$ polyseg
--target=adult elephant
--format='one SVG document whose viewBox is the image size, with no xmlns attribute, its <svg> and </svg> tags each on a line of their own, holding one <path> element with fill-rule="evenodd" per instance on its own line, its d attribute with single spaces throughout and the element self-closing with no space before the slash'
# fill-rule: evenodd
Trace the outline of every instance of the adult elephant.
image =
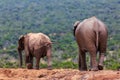
<svg viewBox="0 0 120 80">
<path fill-rule="evenodd" d="M 74 25 L 74 35 L 76 39 L 79 49 L 79 70 L 87 70 L 86 59 L 86 54 L 84 53 L 89 52 L 90 54 L 90 60 L 91 66 L 91 70 L 95 71 L 98 70 L 102 70 L 103 68 L 104 55 L 106 51 L 107 43 L 108 32 L 107 29 L 106 25 L 101 21 L 95 17 L 91 17 L 91 18 L 86 19 L 83 21 L 82 22 L 76 21 Z M 99 52 L 99 61 L 98 63 L 96 59 L 97 57 L 97 52 Z"/>
<path fill-rule="evenodd" d="M 39 65 L 40 59 L 41 58 L 45 56 L 47 56 L 48 62 L 48 67 L 50 70 L 51 65 L 50 61 L 51 63 L 51 45 L 52 43 L 49 37 L 42 33 L 28 33 L 28 34 L 20 36 L 19 40 L 18 41 L 18 49 L 20 60 L 20 67 L 22 67 L 22 62 L 23 64 L 22 59 L 22 53 L 23 49 L 25 52 L 25 62 L 26 64 L 28 69 L 32 69 L 33 67 L 33 57 L 37 58 L 36 59 L 36 69 L 39 69 Z"/>
</svg>

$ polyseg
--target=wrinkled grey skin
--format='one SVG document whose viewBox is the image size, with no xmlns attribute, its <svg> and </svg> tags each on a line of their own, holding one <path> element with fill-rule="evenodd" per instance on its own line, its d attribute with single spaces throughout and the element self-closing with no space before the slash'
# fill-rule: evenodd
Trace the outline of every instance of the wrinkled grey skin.
<svg viewBox="0 0 120 80">
<path fill-rule="evenodd" d="M 52 45 L 51 47 L 52 42 L 50 41 L 49 37 L 42 33 L 28 33 L 28 34 L 20 36 L 19 40 L 18 41 L 18 51 L 20 59 L 20 67 L 22 67 L 22 62 L 23 64 L 22 59 L 22 52 L 24 49 L 25 55 L 25 62 L 28 69 L 32 69 L 33 67 L 33 57 L 37 58 L 36 59 L 36 67 L 35 65 L 36 69 L 39 69 L 39 63 L 41 58 L 45 56 L 47 56 L 48 62 L 48 69 L 52 68 L 51 67 L 51 62 L 50 64 L 51 60 L 51 49 Z"/>
<path fill-rule="evenodd" d="M 103 68 L 104 54 L 106 53 L 107 41 L 108 33 L 106 25 L 101 21 L 95 17 L 90 17 L 92 18 L 86 19 L 83 21 L 82 22 L 76 21 L 74 25 L 74 35 L 76 39 L 79 49 L 79 70 L 83 71 L 87 70 L 86 58 L 86 54 L 84 53 L 89 52 L 90 54 L 90 58 L 91 70 L 95 71 L 100 70 L 104 69 Z M 99 60 L 98 63 L 96 59 L 97 57 L 97 52 L 99 52 Z"/>
</svg>

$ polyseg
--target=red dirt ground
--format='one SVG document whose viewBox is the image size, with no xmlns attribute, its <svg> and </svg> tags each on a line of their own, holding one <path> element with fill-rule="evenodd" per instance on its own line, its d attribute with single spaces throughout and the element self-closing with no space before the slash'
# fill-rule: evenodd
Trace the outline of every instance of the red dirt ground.
<svg viewBox="0 0 120 80">
<path fill-rule="evenodd" d="M 120 80 L 120 71 L 107 70 L 99 71 L 80 71 L 76 69 L 55 69 L 51 70 L 43 69 L 36 70 L 32 69 L 32 70 L 17 68 L 19 69 L 2 68 L 0 68 L 0 80 Z"/>
</svg>

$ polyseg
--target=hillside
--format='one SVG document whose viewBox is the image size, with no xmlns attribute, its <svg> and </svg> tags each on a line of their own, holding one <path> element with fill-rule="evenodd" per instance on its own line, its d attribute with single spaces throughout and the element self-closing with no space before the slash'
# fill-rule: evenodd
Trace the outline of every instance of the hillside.
<svg viewBox="0 0 120 80">
<path fill-rule="evenodd" d="M 120 26 L 119 28 L 120 22 L 120 1 L 118 0 L 108 0 L 110 1 L 104 0 L 99 0 L 101 1 L 95 0 L 0 0 L 0 51 L 1 59 L 1 67 L 6 67 L 6 65 L 10 65 L 14 67 L 15 66 L 8 62 L 10 61 L 13 62 L 17 62 L 16 64 L 18 65 L 18 56 L 16 48 L 17 48 L 17 43 L 19 36 L 30 32 L 42 32 L 48 35 L 55 44 L 53 44 L 53 63 L 59 62 L 70 61 L 76 63 L 77 63 L 77 58 L 78 58 L 77 54 L 78 52 L 77 45 L 74 38 L 73 33 L 72 31 L 74 22 L 78 20 L 82 21 L 83 20 L 92 16 L 95 16 L 102 20 L 108 27 L 109 31 L 108 47 L 106 57 L 105 65 L 107 69 L 115 69 L 119 66 L 120 62 L 120 58 L 119 60 L 120 54 L 120 43 Z M 2 63 L 2 62 L 6 62 L 4 63 Z"/>
</svg>

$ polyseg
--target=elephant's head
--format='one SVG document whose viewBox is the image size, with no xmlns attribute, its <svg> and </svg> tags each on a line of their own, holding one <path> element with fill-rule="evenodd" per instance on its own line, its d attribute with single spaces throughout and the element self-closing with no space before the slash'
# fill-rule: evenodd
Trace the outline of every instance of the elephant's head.
<svg viewBox="0 0 120 80">
<path fill-rule="evenodd" d="M 80 21 L 76 21 L 73 26 L 74 26 L 73 33 L 75 37 L 75 31 L 77 27 L 80 23 Z"/>
<path fill-rule="evenodd" d="M 21 35 L 18 41 L 18 49 L 17 47 L 20 59 L 20 68 L 22 65 L 22 52 L 24 49 L 24 38 L 25 38 L 22 34 L 22 37 Z"/>
</svg>

